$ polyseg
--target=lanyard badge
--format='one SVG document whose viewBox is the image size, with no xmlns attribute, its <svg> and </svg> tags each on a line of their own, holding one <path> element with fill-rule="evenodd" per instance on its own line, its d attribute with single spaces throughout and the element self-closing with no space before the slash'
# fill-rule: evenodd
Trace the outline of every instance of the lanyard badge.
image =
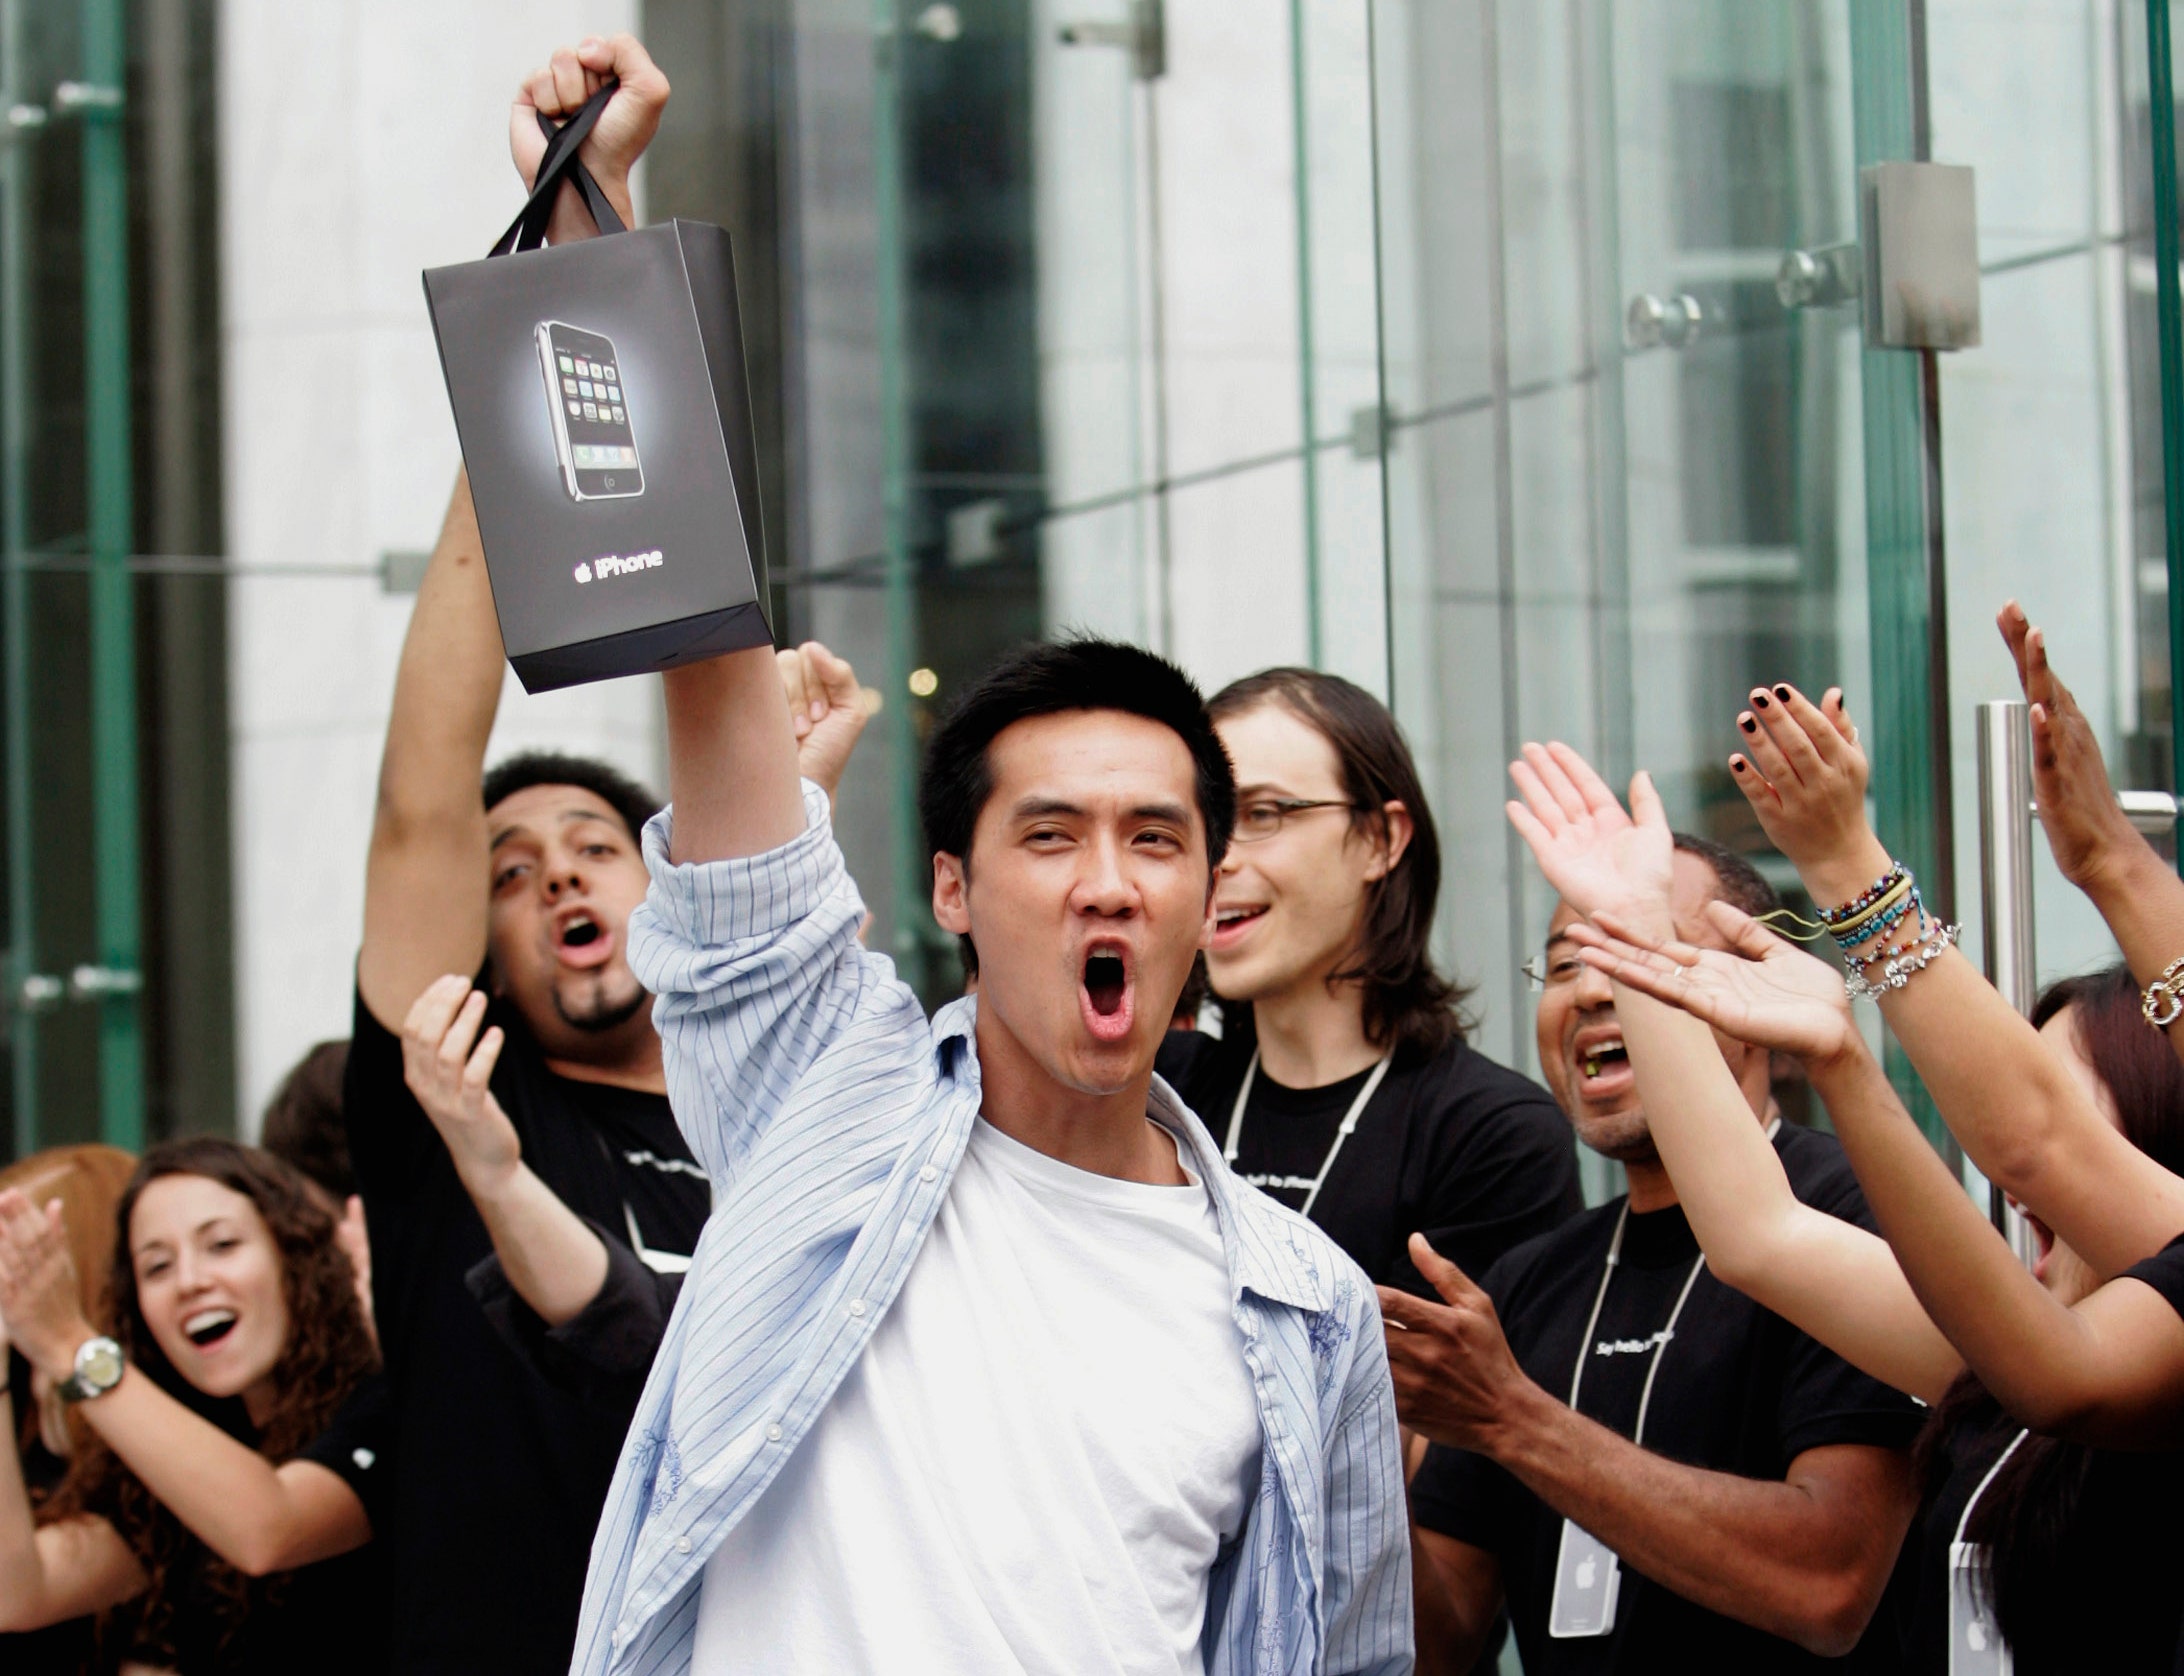
<svg viewBox="0 0 2184 1676">
<path fill-rule="evenodd" d="M 1612 1549 L 1567 1517 L 1561 1531 L 1547 1632 L 1554 1639 L 1598 1638 L 1613 1633 L 1620 1586 L 1620 1560 Z M 1618 1265 L 1629 1213 L 1627 1199 L 1616 1225 L 1595 1299 L 1580 1342 L 1567 1405 L 1576 1413 L 1583 1374 L 1612 1275 Z M 1703 1252 L 1694 1261 L 1665 1326 L 1655 1338 L 1637 1414 L 1632 1442 L 1642 1448 L 1650 1400 L 1661 1359 L 1705 1261 Z"/>
<path fill-rule="evenodd" d="M 1548 1635 L 1556 1639 L 1602 1637 L 1613 1632 L 1620 1584 L 1619 1556 L 1572 1520 L 1563 1520 L 1549 1614 Z"/>
<path fill-rule="evenodd" d="M 1981 1480 L 1962 1513 L 1949 1552 L 1950 1610 L 1947 1676 L 2012 1676 L 2013 1659 L 1978 1585 L 1984 1565 L 1983 1545 L 1964 1540 L 1972 1513 L 2002 1468 L 2030 1434 L 2022 1430 Z"/>
</svg>

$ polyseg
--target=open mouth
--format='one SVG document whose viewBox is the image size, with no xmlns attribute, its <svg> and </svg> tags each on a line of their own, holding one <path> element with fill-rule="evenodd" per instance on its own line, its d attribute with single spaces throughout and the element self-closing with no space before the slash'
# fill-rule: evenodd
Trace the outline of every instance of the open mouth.
<svg viewBox="0 0 2184 1676">
<path fill-rule="evenodd" d="M 1086 956 L 1081 974 L 1082 1010 L 1095 1037 L 1112 1042 L 1128 1036 L 1133 1014 L 1129 966 L 1121 953 L 1112 949 L 1095 949 Z"/>
<path fill-rule="evenodd" d="M 564 962 L 578 967 L 588 967 L 602 964 L 611 957 L 613 939 L 608 927 L 584 909 L 573 909 L 557 920 L 554 927 L 555 951 Z"/>
<path fill-rule="evenodd" d="M 1596 1081 L 1628 1065 L 1627 1050 L 1621 1038 L 1617 1036 L 1600 1038 L 1586 1045 L 1578 1054 L 1578 1065 L 1586 1082 Z"/>
<path fill-rule="evenodd" d="M 1269 910 L 1265 904 L 1217 907 L 1214 943 L 1218 946 L 1238 940 L 1249 926 L 1265 916 Z"/>
<path fill-rule="evenodd" d="M 238 1318 L 233 1310 L 216 1308 L 198 1311 L 183 1322 L 183 1332 L 198 1348 L 208 1348 L 220 1342 L 231 1333 L 237 1324 Z"/>
</svg>

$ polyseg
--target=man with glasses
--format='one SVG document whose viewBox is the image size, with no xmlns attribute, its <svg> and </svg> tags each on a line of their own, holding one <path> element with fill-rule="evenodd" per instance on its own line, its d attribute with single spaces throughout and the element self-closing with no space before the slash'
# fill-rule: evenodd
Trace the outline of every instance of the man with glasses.
<svg viewBox="0 0 2184 1676">
<path fill-rule="evenodd" d="M 1652 1669 L 1806 1671 L 1854 1650 L 1875 1612 L 1915 1501 L 1907 1447 L 1921 1423 L 1913 1400 L 1881 1385 L 1709 1274 L 1653 1143 L 1605 976 L 1580 960 L 1566 932 L 1578 916 L 1564 904 L 1553 917 L 1545 951 L 1525 968 L 1542 989 L 1536 1027 L 1542 1067 L 1581 1141 L 1625 1166 L 1630 1193 L 1512 1251 L 1474 1287 L 1447 1263 L 1419 1254 L 1448 1306 L 1383 1293 L 1402 1421 L 1436 1442 L 1411 1485 L 1420 1672 L 1471 1670 L 1505 1602 L 1529 1676 Z M 1802 1201 L 1865 1227 L 1873 1225 L 1848 1164 L 1832 1137 L 1782 1123 L 1773 1103 L 1768 1052 L 1716 1033 L 1722 1051 Z M 1759 916 L 1782 904 L 1746 860 L 1706 840 L 1677 835 L 1673 903 L 1678 938 L 1720 947 L 1705 905 L 1718 898 Z"/>
<path fill-rule="evenodd" d="M 1210 1129 L 1243 1180 L 1317 1223 L 1377 1282 L 1435 1297 L 1405 1249 L 1410 1234 L 1421 1231 L 1456 1263 L 1481 1272 L 1509 1248 L 1573 1216 L 1582 1205 L 1569 1129 L 1547 1091 L 1469 1045 L 1461 988 L 1436 970 L 1430 951 L 1441 859 L 1433 819 L 1402 732 L 1384 705 L 1351 682 L 1315 670 L 1274 668 L 1235 682 L 1208 705 L 1239 781 L 1237 829 L 1218 876 L 1208 974 L 1223 1009 L 1220 1037 L 1182 1031 L 1164 1043 L 1158 1069 Z"/>
</svg>

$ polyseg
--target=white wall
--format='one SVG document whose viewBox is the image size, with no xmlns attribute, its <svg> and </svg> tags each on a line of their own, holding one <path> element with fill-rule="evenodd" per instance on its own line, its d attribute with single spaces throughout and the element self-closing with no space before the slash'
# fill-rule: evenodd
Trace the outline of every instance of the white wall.
<svg viewBox="0 0 2184 1676">
<path fill-rule="evenodd" d="M 409 598 L 385 595 L 369 572 L 383 551 L 431 546 L 459 456 L 419 283 L 422 268 L 481 255 L 521 201 L 506 154 L 507 106 L 521 76 L 559 43 L 632 26 L 637 0 L 229 0 L 222 17 L 220 105 L 226 513 L 229 557 L 241 576 L 229 593 L 239 1093 L 246 1130 L 285 1068 L 314 1040 L 348 1033 L 372 790 Z M 605 756 L 657 784 L 660 764 L 656 682 L 631 680 L 531 700 L 509 679 L 492 755 L 543 744 Z M 301 573 L 277 578 L 249 573 L 270 565 Z"/>
</svg>

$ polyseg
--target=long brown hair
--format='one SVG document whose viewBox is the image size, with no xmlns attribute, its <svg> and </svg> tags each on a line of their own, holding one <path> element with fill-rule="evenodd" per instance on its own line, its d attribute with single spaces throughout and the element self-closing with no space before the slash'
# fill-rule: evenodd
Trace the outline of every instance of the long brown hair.
<svg viewBox="0 0 2184 1676">
<path fill-rule="evenodd" d="M 1384 843 L 1389 835 L 1385 804 L 1399 801 L 1411 817 L 1413 837 L 1397 863 L 1370 886 L 1355 953 L 1329 979 L 1330 984 L 1355 981 L 1363 988 L 1363 1022 L 1367 1038 L 1377 1045 L 1413 1048 L 1429 1057 L 1468 1032 L 1462 1008 L 1470 992 L 1438 971 L 1429 952 L 1442 867 L 1438 834 L 1412 754 L 1392 713 L 1371 694 L 1340 676 L 1298 667 L 1275 667 L 1237 680 L 1212 697 L 1207 712 L 1217 722 L 1275 702 L 1319 733 L 1334 750 L 1353 824 Z M 1223 999 L 1224 1036 L 1234 1020 L 1247 1035 L 1251 1028 L 1249 1004 Z"/>
<path fill-rule="evenodd" d="M 1985 1550 L 1979 1585 L 2021 1667 L 2068 1668 L 2081 1644 L 2083 1599 L 2069 1598 L 2063 1564 L 2078 1541 L 2078 1513 L 2094 1452 L 2084 1445 L 2032 1433 L 1996 1474 L 1966 1523 L 1966 1539 Z M 2170 1171 L 2184 1175 L 2184 1069 L 2166 1038 L 2145 1025 L 2138 986 L 2126 966 L 2117 965 L 2089 975 L 2062 979 L 2041 993 L 2031 1018 L 2040 1027 L 2069 1008 L 2072 1033 L 2114 1100 L 2120 1131 L 2133 1145 Z M 1951 1434 L 1966 1436 L 2001 1423 L 2003 1411 L 1969 1369 L 1946 1392 L 1918 1446 L 1929 1490 L 1948 1469 L 1942 1441 Z"/>
<path fill-rule="evenodd" d="M 186 1175 L 209 1179 L 251 1200 L 272 1236 L 280 1261 L 289 1335 L 270 1376 L 275 1393 L 274 1409 L 254 1440 L 259 1453 L 276 1463 L 293 1457 L 322 1432 L 377 1360 L 347 1257 L 336 1240 L 333 1219 L 309 1193 L 301 1173 L 262 1150 L 217 1137 L 193 1137 L 156 1145 L 140 1161 L 117 1206 L 107 1283 L 111 1330 L 134 1367 L 187 1407 L 232 1430 L 244 1425 L 237 1402 L 220 1403 L 187 1382 L 162 1351 L 141 1314 L 130 1235 L 133 1212 L 144 1189 L 157 1179 Z M 68 1476 L 39 1515 L 43 1523 L 88 1513 L 106 1517 L 134 1551 L 151 1580 L 138 1617 L 137 1646 L 147 1650 L 169 1645 L 177 1598 L 187 1587 L 186 1573 L 195 1570 L 222 1606 L 222 1635 L 232 1635 L 252 1608 L 278 1601 L 282 1579 L 248 1579 L 205 1549 L 104 1443 L 94 1438 L 73 1459 Z"/>
</svg>

